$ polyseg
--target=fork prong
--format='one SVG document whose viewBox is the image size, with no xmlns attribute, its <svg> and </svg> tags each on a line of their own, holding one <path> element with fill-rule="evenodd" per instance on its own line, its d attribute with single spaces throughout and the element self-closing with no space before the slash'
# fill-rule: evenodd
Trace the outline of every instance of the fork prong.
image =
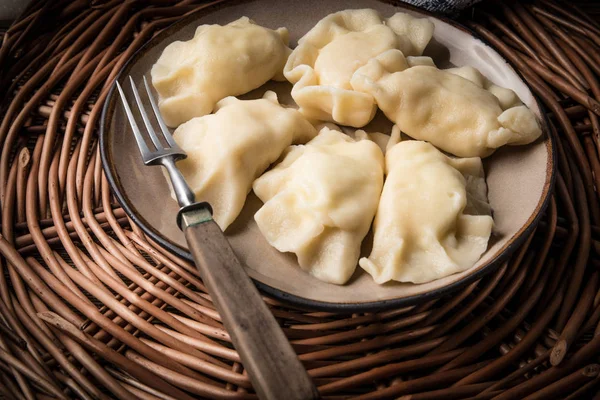
<svg viewBox="0 0 600 400">
<path fill-rule="evenodd" d="M 121 86 L 117 80 L 116 85 L 128 120 L 132 129 L 139 149 L 143 159 L 145 162 L 151 153 L 138 127 L 132 112 L 126 98 Z"/>
<path fill-rule="evenodd" d="M 145 75 L 143 78 L 146 91 L 156 118 L 158 122 L 164 137 L 168 143 L 172 148 L 177 150 L 183 153 L 183 152 L 179 147 L 175 141 L 164 121 L 159 110 L 157 105 L 154 99 L 146 77 Z"/>
<path fill-rule="evenodd" d="M 132 77 L 129 76 L 131 86 L 136 102 L 138 106 L 138 109 L 141 115 L 145 125 L 148 133 L 153 143 L 156 148 L 156 150 L 160 150 L 165 149 L 163 145 L 156 134 L 143 105 L 138 91 L 136 87 Z"/>
</svg>

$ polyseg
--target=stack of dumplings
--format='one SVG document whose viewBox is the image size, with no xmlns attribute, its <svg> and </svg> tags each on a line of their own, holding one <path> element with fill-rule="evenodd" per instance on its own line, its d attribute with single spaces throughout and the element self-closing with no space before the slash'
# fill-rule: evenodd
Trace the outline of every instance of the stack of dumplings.
<svg viewBox="0 0 600 400">
<path fill-rule="evenodd" d="M 362 127 L 371 121 L 378 109 L 372 94 L 355 91 L 351 85 L 351 80 L 354 73 L 371 59 L 391 49 L 397 49 L 407 56 L 420 56 L 433 35 L 433 25 L 428 19 L 418 19 L 403 13 L 398 13 L 387 19 L 382 19 L 374 9 L 341 11 L 327 16 L 298 41 L 298 45 L 291 54 L 284 68 L 284 75 L 293 85 L 292 96 L 302 112 L 310 118 L 333 122 L 354 127 Z"/>
<path fill-rule="evenodd" d="M 398 12 L 386 19 L 373 9 L 339 11 L 323 18 L 290 49 L 287 29 L 269 30 L 244 17 L 225 26 L 201 25 L 191 40 L 168 45 L 150 72 L 164 120 L 175 129 L 174 138 L 189 157 L 177 163 L 198 200 L 211 203 L 215 220 L 224 232 L 239 215 L 251 190 L 264 203 L 253 218 L 268 243 L 279 251 L 294 253 L 301 268 L 319 280 L 340 285 L 349 282 L 359 264 L 379 285 L 391 281 L 425 283 L 471 268 L 486 250 L 493 227 L 482 160 L 503 145 L 528 145 L 542 134 L 538 120 L 512 90 L 495 85 L 473 67 L 441 69 L 424 52 L 434 33 L 434 24 L 429 20 Z M 274 92 L 266 91 L 261 99 L 241 100 L 235 97 L 257 89 L 270 80 L 287 80 L 292 84 L 291 95 L 296 105 L 281 105 Z M 391 136 L 359 129 L 370 123 L 379 108 L 393 124 Z M 361 257 L 361 245 L 372 226 L 373 232 L 372 252 Z"/>
</svg>

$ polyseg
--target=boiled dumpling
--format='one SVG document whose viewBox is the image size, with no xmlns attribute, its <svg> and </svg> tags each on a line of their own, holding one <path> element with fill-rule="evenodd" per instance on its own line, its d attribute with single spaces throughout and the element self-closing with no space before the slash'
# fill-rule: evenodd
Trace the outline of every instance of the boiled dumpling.
<svg viewBox="0 0 600 400">
<path fill-rule="evenodd" d="M 342 11 L 331 14 L 319 21 L 298 43 L 284 67 L 284 75 L 293 85 L 292 96 L 306 117 L 322 120 L 333 121 L 343 125 L 358 127 L 366 125 L 375 115 L 376 105 L 371 95 L 353 91 L 350 81 L 355 71 L 377 55 L 389 49 L 397 49 L 407 56 L 420 56 L 433 35 L 433 23 L 426 19 L 418 19 L 403 13 L 398 13 L 387 19 L 382 19 L 376 10 L 368 9 Z"/>
<path fill-rule="evenodd" d="M 284 150 L 293 143 L 305 143 L 316 135 L 316 129 L 296 109 L 284 108 L 278 103 L 275 93 L 268 91 L 263 99 L 251 100 L 239 100 L 234 97 L 228 97 L 218 102 L 214 114 L 195 118 L 181 125 L 174 133 L 175 142 L 188 154 L 188 158 L 178 162 L 178 166 L 187 182 L 196 195 L 196 200 L 209 202 L 213 209 L 213 217 L 223 231 L 234 221 L 243 207 L 247 195 L 251 189 L 253 181 L 278 159 Z"/>
<path fill-rule="evenodd" d="M 442 278 L 451 274 L 466 270 L 474 265 L 486 249 L 493 225 L 490 208 L 487 201 L 487 190 L 480 158 L 453 159 L 445 155 L 427 142 L 407 140 L 396 144 L 389 148 L 386 154 L 386 178 L 374 223 L 374 239 L 372 252 L 368 258 L 361 258 L 359 264 L 380 284 L 393 280 L 403 282 L 423 283 Z"/>
<path fill-rule="evenodd" d="M 216 103 L 225 97 L 243 94 L 259 87 L 271 79 L 283 80 L 282 71 L 288 56 L 291 51 L 288 47 L 288 31 L 284 28 L 273 30 L 259 26 L 245 16 L 227 25 L 202 25 L 198 27 L 193 38 L 187 41 L 176 41 L 166 47 L 151 71 L 152 82 L 159 95 L 159 105 L 161 113 L 167 125 L 175 127 L 193 118 L 211 113 Z"/>
<path fill-rule="evenodd" d="M 484 157 L 492 154 L 495 149 L 504 145 L 518 145 L 531 143 L 541 135 L 541 129 L 536 117 L 527 107 L 523 105 L 513 91 L 493 85 L 474 68 L 464 68 L 448 70 L 441 70 L 433 66 L 421 65 L 412 66 L 399 50 L 391 50 L 371 60 L 354 74 L 351 83 L 354 90 L 373 95 L 380 109 L 406 134 L 416 139 L 425 140 L 445 151 L 461 157 Z"/>
<path fill-rule="evenodd" d="M 335 284 L 343 284 L 351 277 L 357 265 L 362 240 L 368 232 L 377 207 L 383 183 L 383 155 L 378 145 L 367 139 L 364 131 L 358 135 L 362 140 L 355 140 L 341 132 L 324 127 L 314 139 L 304 146 L 291 146 L 280 163 L 255 181 L 253 187 L 255 193 L 265 204 L 254 216 L 259 228 L 269 243 L 281 252 L 292 252 L 296 254 L 300 266 L 318 279 Z"/>
</svg>

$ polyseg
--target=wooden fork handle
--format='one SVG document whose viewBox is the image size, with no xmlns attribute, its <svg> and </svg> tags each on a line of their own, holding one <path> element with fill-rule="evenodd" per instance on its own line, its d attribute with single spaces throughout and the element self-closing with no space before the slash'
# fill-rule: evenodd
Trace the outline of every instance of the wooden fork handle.
<svg viewBox="0 0 600 400">
<path fill-rule="evenodd" d="M 261 399 L 281 399 L 292 400 L 319 399 L 318 392 L 283 332 L 239 261 L 220 228 L 212 219 L 210 210 L 201 208 L 182 211 L 180 221 L 191 253 L 207 288 L 247 372 L 255 390 Z"/>
</svg>

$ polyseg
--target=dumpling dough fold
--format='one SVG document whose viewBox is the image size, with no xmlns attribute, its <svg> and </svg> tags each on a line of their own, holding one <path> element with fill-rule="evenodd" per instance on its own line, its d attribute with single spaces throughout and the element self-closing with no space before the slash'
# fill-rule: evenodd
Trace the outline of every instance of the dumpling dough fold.
<svg viewBox="0 0 600 400">
<path fill-rule="evenodd" d="M 214 114 L 195 118 L 181 125 L 174 133 L 174 138 L 178 145 L 187 153 L 188 157 L 177 164 L 187 182 L 196 195 L 196 200 L 209 202 L 213 209 L 213 217 L 223 231 L 234 221 L 241 211 L 254 180 L 276 161 L 287 147 L 294 143 L 306 143 L 318 133 L 311 123 L 295 109 L 285 108 L 280 105 L 274 92 L 266 92 L 263 99 L 251 100 L 240 100 L 234 97 L 228 97 L 217 103 Z"/>
<path fill-rule="evenodd" d="M 339 11 L 322 19 L 301 39 L 289 58 L 284 69 L 284 75 L 293 84 L 292 95 L 301 110 L 307 117 L 357 127 L 365 126 L 374 117 L 376 105 L 371 95 L 354 91 L 350 85 L 350 81 L 354 72 L 372 58 L 387 50 L 397 49 L 407 56 L 420 56 L 433 35 L 433 23 L 426 19 L 418 19 L 403 13 L 398 13 L 387 19 L 382 19 L 376 10 L 369 9 Z"/>
<path fill-rule="evenodd" d="M 423 65 L 411 66 L 409 61 L 399 50 L 390 50 L 381 54 L 356 71 L 351 80 L 353 89 L 373 96 L 379 107 L 391 121 L 398 125 L 403 132 L 416 139 L 428 141 L 440 149 L 460 157 L 485 157 L 493 153 L 495 149 L 504 145 L 519 145 L 531 143 L 541 135 L 541 129 L 536 117 L 527 107 L 523 105 L 513 91 L 491 84 L 476 68 L 469 67 L 441 70 L 433 66 Z"/>
<path fill-rule="evenodd" d="M 481 158 L 454 159 L 446 156 L 429 143 L 409 140 L 393 145 L 386 153 L 386 178 L 373 226 L 374 234 L 373 250 L 368 258 L 361 258 L 359 264 L 366 271 L 380 284 L 393 280 L 402 282 L 425 283 L 465 270 L 473 266 L 485 250 L 492 230 L 493 222 L 487 199 L 487 192 Z"/>
<path fill-rule="evenodd" d="M 187 41 L 176 41 L 166 47 L 151 71 L 152 83 L 159 95 L 159 105 L 162 116 L 168 126 L 175 127 L 193 118 L 211 113 L 216 103 L 225 97 L 241 95 L 259 87 L 271 79 L 285 80 L 282 74 L 283 67 L 291 51 L 288 47 L 288 32 L 286 28 L 272 30 L 257 25 L 247 17 L 243 17 L 224 26 L 216 25 L 202 25 L 198 27 L 193 38 Z"/>
<path fill-rule="evenodd" d="M 291 146 L 280 163 L 255 181 L 253 187 L 255 193 L 265 204 L 254 216 L 260 230 L 271 245 L 281 252 L 292 252 L 296 254 L 300 266 L 318 279 L 335 284 L 344 284 L 352 275 L 357 265 L 362 241 L 369 230 L 378 202 L 383 183 L 383 155 L 378 145 L 367 139 L 356 141 L 343 133 L 324 127 L 315 139 L 303 146 Z M 359 137 L 367 138 L 363 131 Z"/>
</svg>

